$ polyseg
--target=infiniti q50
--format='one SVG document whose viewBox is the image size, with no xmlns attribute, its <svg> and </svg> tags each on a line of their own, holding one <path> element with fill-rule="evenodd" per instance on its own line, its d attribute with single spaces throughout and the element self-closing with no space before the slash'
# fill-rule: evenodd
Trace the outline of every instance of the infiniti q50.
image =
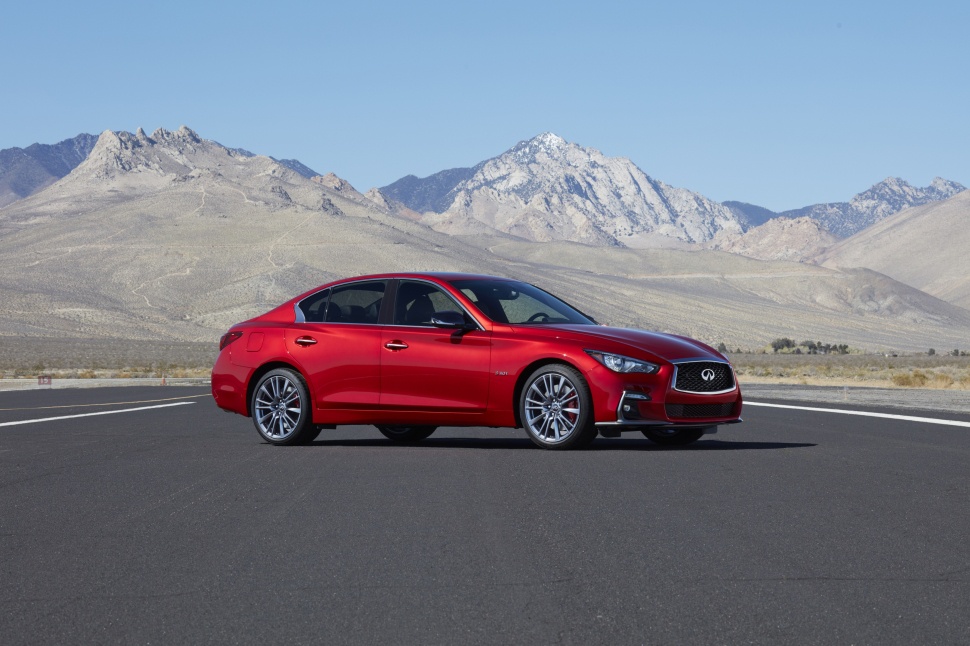
<svg viewBox="0 0 970 646">
<path fill-rule="evenodd" d="M 638 431 L 657 444 L 688 445 L 721 425 L 740 422 L 742 399 L 732 366 L 722 354 L 701 342 L 682 336 L 604 326 L 564 301 L 531 284 L 499 277 L 451 273 L 376 275 L 340 280 L 307 292 L 262 315 L 234 326 L 221 338 L 219 355 L 212 372 L 212 393 L 219 407 L 251 418 L 261 438 L 274 445 L 303 444 L 340 425 L 374 425 L 391 441 L 418 442 L 444 426 L 522 427 L 535 444 L 548 449 L 580 448 L 599 436 L 614 437 L 625 431 Z"/>
</svg>

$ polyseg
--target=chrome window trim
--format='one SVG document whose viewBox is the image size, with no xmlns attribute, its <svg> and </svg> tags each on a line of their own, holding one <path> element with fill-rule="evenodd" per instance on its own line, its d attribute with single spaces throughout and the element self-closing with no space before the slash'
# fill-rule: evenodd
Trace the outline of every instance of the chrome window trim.
<svg viewBox="0 0 970 646">
<path fill-rule="evenodd" d="M 427 279 L 417 278 L 397 278 L 398 282 L 395 289 L 395 307 L 402 283 L 407 282 L 418 282 L 430 285 L 442 291 L 446 297 L 450 299 L 463 313 L 474 321 L 477 327 L 477 331 L 486 331 L 480 321 L 455 299 L 453 295 L 446 290 L 441 284 Z M 392 311 L 391 322 L 386 324 L 388 327 L 401 328 L 405 327 L 419 329 L 449 329 L 447 328 L 439 328 L 433 325 L 420 325 L 398 324 L 393 322 L 393 313 Z"/>
<path fill-rule="evenodd" d="M 691 358 L 687 359 L 682 359 L 670 362 L 674 365 L 674 372 L 671 383 L 671 388 L 675 391 L 689 394 L 706 395 L 717 395 L 729 393 L 738 390 L 738 385 L 737 378 L 731 363 L 726 361 L 706 358 Z M 734 384 L 732 388 L 718 391 L 696 391 L 682 390 L 677 387 L 677 383 L 678 369 L 680 364 L 686 364 L 688 363 L 718 363 L 727 366 L 731 373 Z"/>
</svg>

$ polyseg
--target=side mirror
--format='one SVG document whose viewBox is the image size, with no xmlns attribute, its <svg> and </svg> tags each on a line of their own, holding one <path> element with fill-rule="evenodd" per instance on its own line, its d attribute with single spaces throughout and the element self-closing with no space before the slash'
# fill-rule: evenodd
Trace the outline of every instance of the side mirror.
<svg viewBox="0 0 970 646">
<path fill-rule="evenodd" d="M 456 311 L 447 310 L 435 312 L 432 316 L 431 321 L 434 327 L 469 331 L 467 330 L 477 329 L 475 325 L 466 322 L 465 317 L 462 313 Z"/>
</svg>

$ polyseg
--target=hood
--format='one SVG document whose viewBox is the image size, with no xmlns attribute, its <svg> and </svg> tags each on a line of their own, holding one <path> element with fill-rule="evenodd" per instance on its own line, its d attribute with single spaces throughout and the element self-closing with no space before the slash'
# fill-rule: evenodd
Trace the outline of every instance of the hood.
<svg viewBox="0 0 970 646">
<path fill-rule="evenodd" d="M 720 361 L 726 360 L 721 354 L 703 343 L 686 337 L 635 329 L 585 325 L 543 325 L 541 326 L 528 326 L 532 329 L 540 329 L 550 331 L 564 332 L 588 339 L 588 349 L 600 349 L 606 351 L 612 351 L 609 347 L 596 348 L 596 340 L 600 339 L 633 347 L 668 361 L 674 361 L 686 359 L 710 359 Z"/>
</svg>

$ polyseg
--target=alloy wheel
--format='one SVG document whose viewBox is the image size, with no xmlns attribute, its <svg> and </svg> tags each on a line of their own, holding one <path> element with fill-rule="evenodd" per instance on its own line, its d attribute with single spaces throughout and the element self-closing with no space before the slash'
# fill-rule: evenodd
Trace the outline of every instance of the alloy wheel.
<svg viewBox="0 0 970 646">
<path fill-rule="evenodd" d="M 566 440 L 576 432 L 582 412 L 582 402 L 577 387 L 566 375 L 555 372 L 544 372 L 532 381 L 527 389 L 524 403 L 525 425 L 530 434 L 545 444 L 557 444 Z"/>
<path fill-rule="evenodd" d="M 299 427 L 303 412 L 303 401 L 300 390 L 290 378 L 282 374 L 275 374 L 267 378 L 259 385 L 254 400 L 254 416 L 258 429 L 267 439 L 278 441 L 288 439 Z"/>
</svg>

